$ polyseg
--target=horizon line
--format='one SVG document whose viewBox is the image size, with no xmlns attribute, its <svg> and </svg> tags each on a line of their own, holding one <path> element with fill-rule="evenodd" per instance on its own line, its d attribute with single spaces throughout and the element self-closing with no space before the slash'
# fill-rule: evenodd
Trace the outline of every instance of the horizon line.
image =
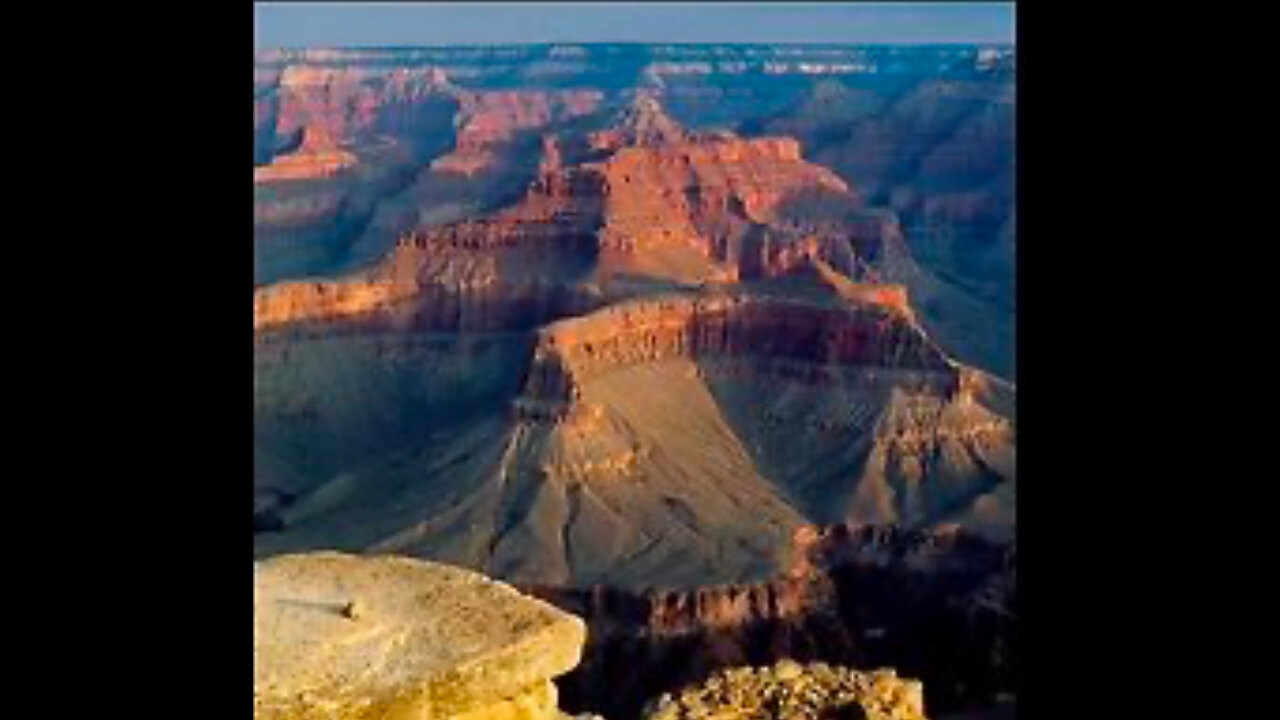
<svg viewBox="0 0 1280 720">
<path fill-rule="evenodd" d="M 281 50 L 391 50 L 461 48 L 472 48 L 578 46 L 616 46 L 620 45 L 641 46 L 715 46 L 768 47 L 803 46 L 834 47 L 897 47 L 904 46 L 927 47 L 1016 46 L 1016 41 L 983 41 L 977 40 L 944 42 L 907 40 L 888 42 L 834 42 L 793 40 L 772 42 L 766 41 L 737 42 L 733 41 L 669 41 L 604 40 L 583 42 L 573 41 L 507 42 L 489 43 L 438 43 L 367 45 L 278 45 L 255 48 L 255 52 Z"/>
</svg>

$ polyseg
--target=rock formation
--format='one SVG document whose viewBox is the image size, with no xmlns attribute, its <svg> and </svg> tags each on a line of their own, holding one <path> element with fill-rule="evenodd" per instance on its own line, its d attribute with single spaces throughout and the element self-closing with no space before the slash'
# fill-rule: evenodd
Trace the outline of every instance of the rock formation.
<svg viewBox="0 0 1280 720">
<path fill-rule="evenodd" d="M 459 112 L 455 119 L 457 130 L 455 149 L 432 162 L 432 169 L 469 175 L 491 168 L 497 161 L 496 153 L 499 146 L 512 141 L 520 134 L 547 127 L 553 123 L 562 123 L 595 111 L 603 98 L 598 91 L 513 91 L 509 92 L 459 92 Z"/>
<path fill-rule="evenodd" d="M 480 450 L 438 447 L 430 453 L 470 457 L 475 465 L 432 480 L 443 492 L 414 502 L 417 521 L 371 519 L 347 546 L 432 556 L 519 581 L 626 583 L 755 580 L 775 573 L 788 534 L 806 522 L 896 522 L 913 527 L 960 521 L 998 535 L 1012 527 L 1013 431 L 1005 392 L 944 354 L 917 323 L 906 291 L 881 279 L 914 267 L 893 225 L 862 208 L 857 195 L 830 173 L 801 159 L 794 141 L 684 131 L 651 99 L 642 99 L 614 122 L 610 143 L 583 155 L 577 139 L 542 136 L 542 166 L 519 201 L 484 215 L 404 233 L 382 263 L 345 277 L 281 283 L 255 291 L 255 326 L 261 343 L 363 334 L 457 333 L 460 340 L 480 334 L 525 333 L 532 345 L 519 376 L 503 379 L 521 388 L 502 415 L 475 426 L 489 447 Z M 309 487 L 288 486 L 304 506 L 310 493 L 341 495 L 356 504 L 363 483 L 339 481 L 350 469 L 336 466 L 328 479 Z M 261 539 L 259 547 L 293 548 L 295 523 L 263 521 L 278 537 Z M 310 434 L 306 418 L 287 410 L 270 423 Z M 469 527 L 488 541 L 454 542 L 458 527 Z M 387 502 L 371 488 L 365 509 Z M 669 408 L 665 392 L 682 393 Z"/>
<path fill-rule="evenodd" d="M 487 287 L 500 298 L 503 286 L 559 284 L 573 294 L 575 281 L 609 282 L 620 275 L 647 275 L 659 279 L 734 279 L 742 275 L 771 278 L 818 265 L 829 277 L 860 276 L 859 248 L 876 241 L 860 227 L 845 227 L 859 239 L 833 235 L 830 229 L 799 228 L 779 207 L 804 193 L 827 193 L 846 210 L 857 205 L 857 197 L 833 174 L 800 160 L 797 144 L 784 138 L 745 141 L 732 136 L 687 137 L 666 117 L 640 123 L 642 132 L 603 161 L 563 167 L 558 142 L 544 136 L 542 168 L 521 201 L 488 216 L 406 233 L 382 264 L 364 276 L 262 289 L 255 298 L 255 328 L 360 315 L 414 296 Z M 893 297 L 894 289 L 864 291 L 864 296 Z M 647 103 L 642 116 L 662 112 Z M 655 136 L 652 125 L 668 129 Z M 655 137 L 672 140 L 655 146 Z M 693 253 L 680 262 L 678 252 Z"/>
<path fill-rule="evenodd" d="M 793 661 L 785 660 L 770 667 L 745 667 L 717 672 L 699 685 L 687 688 L 674 695 L 664 695 L 645 716 L 645 720 L 677 720 L 707 716 L 729 720 L 817 720 L 823 718 L 864 718 L 868 720 L 926 720 L 920 682 L 899 679 L 893 670 L 865 672 L 818 663 L 803 666 Z"/>
<path fill-rule="evenodd" d="M 598 149 L 611 150 L 628 145 L 651 147 L 682 143 L 689 137 L 681 126 L 666 114 L 659 101 L 652 92 L 640 91 L 618 115 L 612 128 L 606 131 L 593 134 L 590 139 L 591 146 Z"/>
<path fill-rule="evenodd" d="M 255 329 L 306 321 L 322 321 L 369 315 L 381 309 L 411 318 L 401 322 L 417 328 L 442 330 L 523 328 L 595 307 L 589 289 L 573 285 L 573 269 L 589 261 L 594 251 L 593 228 L 598 221 L 599 187 L 581 173 L 566 173 L 535 187 L 521 203 L 488 217 L 407 233 L 383 262 L 368 271 L 340 280 L 284 283 L 255 291 Z"/>
<path fill-rule="evenodd" d="M 862 189 L 874 201 L 889 207 L 902 218 L 903 232 L 925 271 L 910 278 L 911 289 L 924 311 L 922 320 L 949 350 L 1006 378 L 1014 375 L 1013 335 L 1015 216 L 1015 89 L 1011 73 L 975 72 L 952 77 L 928 76 L 896 93 L 834 80 L 821 81 L 806 95 L 759 124 L 757 131 L 789 135 L 801 141 L 808 156 Z"/>
<path fill-rule="evenodd" d="M 896 314 L 893 305 L 864 304 L 841 307 L 823 307 L 800 302 L 742 296 L 725 296 L 696 298 L 675 296 L 619 303 L 585 316 L 553 323 L 540 332 L 523 401 L 531 405 L 561 405 L 566 413 L 581 394 L 581 385 L 597 375 L 631 365 L 681 358 L 696 359 L 750 356 L 789 363 L 792 378 L 817 382 L 826 377 L 828 369 L 841 366 L 889 368 L 939 374 L 943 392 L 958 389 L 959 370 L 905 317 Z"/>
<path fill-rule="evenodd" d="M 275 132 L 278 137 L 286 136 L 302 127 L 322 127 L 334 137 L 347 138 L 377 132 L 408 134 L 436 127 L 442 110 L 454 106 L 448 94 L 450 86 L 444 73 L 437 68 L 394 69 L 389 72 L 363 69 L 289 65 L 281 72 L 275 92 L 278 97 Z"/>
<path fill-rule="evenodd" d="M 877 204 L 900 214 L 905 237 L 926 272 L 913 274 L 908 281 L 923 323 L 950 354 L 1007 378 L 1013 377 L 1013 260 L 1016 229 L 1013 184 L 1014 53 L 1011 47 L 927 48 L 835 48 L 612 46 L 586 47 L 405 48 L 392 50 L 274 51 L 255 54 L 255 165 L 264 165 L 297 144 L 302 127 L 321 126 L 340 142 L 388 134 L 421 148 L 416 155 L 427 163 L 450 151 L 440 163 L 484 176 L 484 167 L 503 177 L 520 176 L 512 157 L 537 150 L 515 137 L 547 131 L 577 113 L 624 103 L 622 134 L 601 147 L 673 145 L 692 134 L 665 121 L 677 117 L 686 125 L 733 127 L 745 135 L 787 136 L 797 141 L 807 157 L 831 170 Z M 412 226 L 406 219 L 369 242 L 379 256 L 390 246 L 389 238 Z M 326 263 L 318 261 L 285 264 L 308 276 Z M 746 241 L 748 256 L 756 255 L 756 239 Z M 526 147 L 511 154 L 505 148 L 514 144 Z"/>
<path fill-rule="evenodd" d="M 254 720 L 350 720 L 396 718 L 451 718 L 521 720 L 554 720 L 561 718 L 553 678 L 571 669 L 578 661 L 585 633 L 580 620 L 474 573 L 442 565 L 392 557 L 360 558 L 333 553 L 282 556 L 254 565 Z"/>
</svg>

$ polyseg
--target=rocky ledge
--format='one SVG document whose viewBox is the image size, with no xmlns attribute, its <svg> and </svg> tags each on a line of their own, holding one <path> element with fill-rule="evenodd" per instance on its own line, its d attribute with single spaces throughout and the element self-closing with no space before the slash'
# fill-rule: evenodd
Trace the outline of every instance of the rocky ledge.
<svg viewBox="0 0 1280 720">
<path fill-rule="evenodd" d="M 524 720 L 562 718 L 551 679 L 572 669 L 579 661 L 585 638 L 584 624 L 575 617 L 474 572 L 434 563 L 391 557 L 357 557 L 332 552 L 281 556 L 254 565 L 254 720 L 335 720 L 445 718 Z"/>
<path fill-rule="evenodd" d="M 646 716 L 646 720 L 691 720 L 697 718 L 713 718 L 720 720 L 925 720 L 921 684 L 914 681 L 899 679 L 891 669 L 865 672 L 818 663 L 803 666 L 793 661 L 784 660 L 771 668 L 737 668 L 716 673 L 704 682 L 674 695 L 663 695 Z"/>
<path fill-rule="evenodd" d="M 667 295 L 617 303 L 592 313 L 555 322 L 540 330 L 529 373 L 516 409 L 521 417 L 559 421 L 574 416 L 583 383 L 622 366 L 661 361 L 672 357 L 700 358 L 746 356 L 799 364 L 790 370 L 792 380 L 825 378 L 823 369 L 843 366 L 910 371 L 947 394 L 959 390 L 962 369 L 935 345 L 909 315 L 890 303 L 868 298 L 844 305 L 825 305 L 738 293 L 705 296 Z"/>
</svg>

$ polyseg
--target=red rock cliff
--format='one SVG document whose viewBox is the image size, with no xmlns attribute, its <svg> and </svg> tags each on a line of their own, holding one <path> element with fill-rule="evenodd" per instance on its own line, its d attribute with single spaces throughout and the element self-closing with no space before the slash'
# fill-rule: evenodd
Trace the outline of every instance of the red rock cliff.
<svg viewBox="0 0 1280 720">
<path fill-rule="evenodd" d="M 531 403 L 562 403 L 566 412 L 577 396 L 579 386 L 595 375 L 619 366 L 679 357 L 748 356 L 810 366 L 809 373 L 820 373 L 823 365 L 870 366 L 938 373 L 958 384 L 957 368 L 911 320 L 889 307 L 874 305 L 830 306 L 738 295 L 714 297 L 672 297 L 638 300 L 609 306 L 590 315 L 554 323 L 541 331 L 522 399 Z M 804 368 L 789 368 L 803 380 Z"/>
<path fill-rule="evenodd" d="M 745 140 L 730 137 L 693 140 L 657 146 L 623 147 L 598 168 L 605 178 L 607 223 L 602 233 L 602 245 L 633 249 L 673 242 L 694 246 L 706 255 L 722 260 L 728 259 L 727 240 L 749 223 L 769 223 L 779 202 L 797 192 L 817 188 L 848 194 L 848 187 L 834 174 L 800 159 L 798 144 L 787 138 Z"/>
</svg>

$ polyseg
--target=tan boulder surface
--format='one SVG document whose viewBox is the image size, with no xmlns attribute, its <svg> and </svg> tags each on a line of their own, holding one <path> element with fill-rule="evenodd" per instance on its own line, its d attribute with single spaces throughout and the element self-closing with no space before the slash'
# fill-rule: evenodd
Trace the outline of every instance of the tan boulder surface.
<svg viewBox="0 0 1280 720">
<path fill-rule="evenodd" d="M 358 556 L 326 552 L 281 556 L 255 564 L 254 599 L 254 720 L 335 720 L 433 718 L 499 718 L 514 720 L 557 717 L 555 688 L 549 681 L 578 665 L 586 631 L 581 620 L 477 573 L 441 564 L 389 556 Z"/>
<path fill-rule="evenodd" d="M 803 665 L 790 660 L 783 660 L 770 668 L 736 668 L 715 673 L 704 682 L 678 693 L 663 695 L 645 716 L 645 720 L 689 720 L 695 718 L 722 720 L 820 720 L 828 718 L 846 720 L 925 720 L 922 687 L 919 682 L 898 678 L 893 670 L 861 671 L 818 663 Z"/>
</svg>

